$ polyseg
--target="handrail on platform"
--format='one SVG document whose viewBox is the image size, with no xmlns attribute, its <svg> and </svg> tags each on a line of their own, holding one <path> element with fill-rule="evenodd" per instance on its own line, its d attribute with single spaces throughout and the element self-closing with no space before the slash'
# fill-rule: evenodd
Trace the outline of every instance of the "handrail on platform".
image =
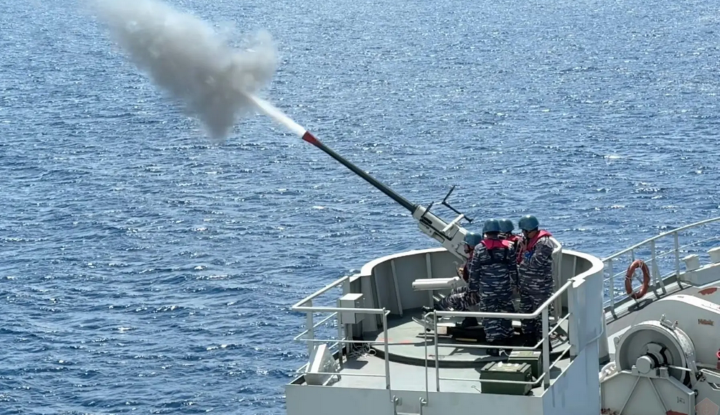
<svg viewBox="0 0 720 415">
<path fill-rule="evenodd" d="M 337 317 L 339 313 L 350 314 L 381 315 L 384 338 L 383 342 L 348 340 L 342 324 L 338 324 L 338 338 L 331 346 L 343 345 L 339 350 L 340 354 L 339 361 L 341 365 L 344 345 L 348 344 L 383 344 L 385 357 L 385 373 L 381 375 L 377 374 L 344 373 L 344 376 L 369 377 L 385 377 L 386 389 L 390 389 L 389 341 L 387 335 L 387 317 L 390 313 L 388 309 L 324 307 L 313 306 L 312 301 L 321 295 L 347 281 L 352 277 L 344 276 L 298 302 L 291 307 L 291 311 L 302 312 L 306 313 L 306 330 L 294 337 L 292 341 L 302 341 L 307 343 L 308 351 L 308 356 L 312 356 L 315 343 L 329 343 L 334 340 L 315 339 L 313 330 L 333 317 Z M 314 313 L 330 313 L 330 315 L 314 324 Z M 296 372 L 303 375 L 307 374 L 308 363 Z M 337 373 L 327 372 L 312 372 L 321 375 L 337 375 Z"/>
<path fill-rule="evenodd" d="M 333 288 L 334 288 L 347 281 L 350 279 L 350 276 L 344 276 L 323 288 L 317 291 L 293 305 L 290 309 L 294 311 L 298 311 L 297 308 L 301 307 L 321 295 Z"/>
<path fill-rule="evenodd" d="M 649 250 L 650 258 L 644 261 L 650 267 L 651 281 L 650 289 L 654 291 L 661 289 L 663 295 L 667 294 L 664 280 L 674 276 L 677 280 L 678 285 L 683 288 L 679 279 L 680 273 L 680 253 L 688 248 L 715 240 L 720 240 L 720 237 L 714 237 L 697 241 L 684 245 L 680 245 L 679 238 L 681 232 L 720 221 L 720 217 L 715 217 L 690 224 L 659 234 L 622 250 L 607 257 L 602 260 L 608 272 L 609 277 L 603 280 L 608 283 L 608 298 L 605 309 L 615 315 L 617 306 L 626 302 L 632 297 L 623 291 L 617 296 L 615 292 L 616 288 L 624 284 L 625 271 L 614 273 L 614 263 L 621 257 L 629 255 L 630 259 L 627 265 L 634 261 L 639 250 L 644 249 Z M 662 274 L 660 271 L 659 259 L 669 257 L 671 254 L 674 258 L 674 271 Z M 673 237 L 672 248 L 658 253 L 655 243 L 667 237 Z"/>
<path fill-rule="evenodd" d="M 343 376 L 386 377 L 386 388 L 390 389 L 389 347 L 387 320 L 390 311 L 385 309 L 360 309 L 312 306 L 312 300 L 342 282 L 343 278 L 308 297 L 292 307 L 293 311 L 306 312 L 308 329 L 292 340 L 307 342 L 310 356 L 315 343 L 326 343 L 335 342 L 333 346 L 338 345 L 353 344 L 376 345 L 381 344 L 385 346 L 384 358 L 385 362 L 385 374 L 374 375 L 354 373 L 344 373 Z M 549 306 L 572 285 L 572 281 L 568 281 L 539 307 L 532 313 L 506 313 L 435 311 L 427 315 L 434 317 L 435 355 L 438 347 L 449 347 L 453 345 L 439 345 L 437 338 L 437 316 L 449 316 L 524 319 L 530 319 L 542 316 L 542 329 L 543 337 L 535 346 L 510 346 L 466 345 L 462 347 L 471 348 L 499 348 L 517 350 L 536 350 L 541 344 L 543 348 L 543 374 L 532 382 L 510 381 L 497 381 L 485 379 L 474 379 L 440 378 L 439 373 L 439 363 L 436 358 L 436 380 L 437 390 L 440 391 L 440 380 L 462 380 L 478 382 L 525 384 L 536 385 L 542 382 L 546 389 L 550 384 L 550 377 L 545 375 L 567 354 L 568 350 L 564 352 L 550 364 L 549 345 L 549 335 L 556 331 L 562 322 L 569 318 L 570 312 L 556 322 L 552 328 L 549 327 Z M 383 341 L 348 340 L 345 333 L 340 334 L 343 326 L 338 324 L 339 335 L 338 340 L 314 339 L 314 329 L 340 312 L 358 314 L 382 315 L 382 325 Z M 313 314 L 317 312 L 327 312 L 332 314 L 313 325 Z M 307 374 L 306 365 L 297 372 L 301 374 Z M 428 342 L 424 344 L 426 350 L 425 354 L 427 359 Z M 316 373 L 330 375 L 335 373 L 321 373 Z"/>
<path fill-rule="evenodd" d="M 542 323 L 542 339 L 533 347 L 519 346 L 464 345 L 467 348 L 496 348 L 515 350 L 534 350 L 542 344 L 543 374 L 531 385 L 535 385 L 542 380 L 545 390 L 550 386 L 550 378 L 547 374 L 565 354 L 567 350 L 561 353 L 560 357 L 551 364 L 550 362 L 549 337 L 559 327 L 560 323 L 569 317 L 571 313 L 567 313 L 551 330 L 549 324 L 549 307 L 574 283 L 571 278 L 559 289 L 532 313 L 511 313 L 455 311 L 433 311 L 427 314 L 432 317 L 433 326 L 435 354 L 436 390 L 440 392 L 440 380 L 456 380 L 479 381 L 475 379 L 440 378 L 439 372 L 438 347 L 450 347 L 452 345 L 439 345 L 437 331 L 437 317 L 470 317 L 483 318 L 526 319 L 534 319 L 541 315 Z M 510 383 L 524 384 L 527 382 L 511 381 L 506 381 Z M 428 347 L 426 342 L 425 347 Z"/>
<path fill-rule="evenodd" d="M 433 320 L 433 330 L 435 353 L 435 365 L 436 389 L 440 391 L 440 380 L 463 380 L 482 383 L 486 382 L 524 384 L 538 385 L 541 381 L 545 390 L 551 385 L 550 371 L 569 353 L 569 349 L 564 351 L 551 363 L 550 358 L 550 335 L 558 329 L 562 323 L 573 315 L 569 312 L 560 317 L 561 310 L 556 314 L 553 327 L 550 327 L 550 308 L 553 303 L 558 302 L 562 295 L 567 292 L 576 280 L 599 270 L 592 268 L 577 275 L 573 275 L 540 306 L 533 313 L 503 313 L 459 311 L 435 311 L 426 315 Z M 542 375 L 533 382 L 510 381 L 500 382 L 487 379 L 470 379 L 440 378 L 439 371 L 438 347 L 451 347 L 453 345 L 439 345 L 437 331 L 437 319 L 443 316 L 520 319 L 533 319 L 540 316 L 542 321 L 542 338 L 534 347 L 522 346 L 462 345 L 468 348 L 498 348 L 516 350 L 536 350 L 542 346 Z M 291 307 L 293 311 L 306 313 L 306 330 L 293 339 L 297 341 L 306 342 L 308 346 L 308 354 L 312 355 L 314 343 L 329 343 L 334 340 L 324 340 L 315 338 L 314 329 L 334 316 L 339 317 L 337 313 L 349 314 L 382 315 L 382 341 L 349 340 L 343 324 L 338 324 L 338 335 L 333 346 L 341 345 L 339 363 L 342 367 L 343 347 L 348 344 L 384 345 L 385 377 L 386 389 L 391 390 L 390 373 L 390 360 L 387 317 L 390 313 L 388 309 L 323 307 L 312 305 L 314 299 L 333 288 L 347 281 L 352 277 L 346 276 L 310 295 Z M 430 333 L 425 333 L 426 340 L 424 344 L 425 352 L 426 393 L 428 393 L 428 353 Z M 330 317 L 325 318 L 314 325 L 314 313 L 332 313 Z M 343 372 L 343 376 L 371 376 L 366 374 Z M 384 375 L 371 375 L 376 378 Z M 309 366 L 305 365 L 300 371 Z"/>
<path fill-rule="evenodd" d="M 645 240 L 630 247 L 609 256 L 603 259 L 603 261 L 615 258 L 619 256 L 632 251 L 654 240 L 656 240 L 669 235 L 673 235 L 683 231 L 689 229 L 703 225 L 709 223 L 720 221 L 720 217 L 716 217 L 680 227 L 675 229 L 671 231 L 665 232 Z"/>
</svg>

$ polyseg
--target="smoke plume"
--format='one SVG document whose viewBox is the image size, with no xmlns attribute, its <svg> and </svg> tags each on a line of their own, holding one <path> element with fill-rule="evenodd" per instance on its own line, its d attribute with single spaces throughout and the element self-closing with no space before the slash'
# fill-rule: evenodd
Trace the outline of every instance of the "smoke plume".
<svg viewBox="0 0 720 415">
<path fill-rule="evenodd" d="M 148 74 L 155 84 L 183 103 L 187 111 L 202 122 L 211 138 L 217 141 L 225 141 L 236 120 L 254 109 L 255 105 L 248 95 L 256 92 L 270 81 L 275 72 L 277 63 L 276 51 L 269 33 L 261 32 L 249 37 L 243 50 L 232 49 L 224 38 L 216 33 L 209 24 L 190 14 L 179 11 L 158 0 L 99 0 L 93 3 L 95 13 L 107 26 L 113 38 L 140 70 Z"/>
</svg>

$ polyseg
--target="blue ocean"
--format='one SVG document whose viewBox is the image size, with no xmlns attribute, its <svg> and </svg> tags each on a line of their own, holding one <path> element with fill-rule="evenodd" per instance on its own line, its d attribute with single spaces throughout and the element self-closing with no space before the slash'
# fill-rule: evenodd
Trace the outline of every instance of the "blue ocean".
<svg viewBox="0 0 720 415">
<path fill-rule="evenodd" d="M 410 213 L 326 155 L 262 114 L 239 119 L 225 143 L 211 142 L 198 121 L 126 59 L 97 21 L 83 12 L 77 1 L 0 0 L 0 360 L 0 414 L 285 414 L 283 386 L 307 360 L 306 345 L 291 341 L 304 327 L 304 316 L 290 311 L 293 303 L 375 258 L 397 252 L 439 246 L 419 232 Z M 476 220 L 466 227 L 477 232 L 483 220 L 532 214 L 568 248 L 603 257 L 665 230 L 720 215 L 720 146 L 720 7 L 713 1 L 568 0 L 492 1 L 232 1 L 170 0 L 172 4 L 220 27 L 232 24 L 242 32 L 267 29 L 278 44 L 279 69 L 263 96 L 339 153 L 414 203 L 439 202 L 454 184 L 451 204 Z M 436 211 L 450 221 L 455 215 L 438 207 Z"/>
</svg>

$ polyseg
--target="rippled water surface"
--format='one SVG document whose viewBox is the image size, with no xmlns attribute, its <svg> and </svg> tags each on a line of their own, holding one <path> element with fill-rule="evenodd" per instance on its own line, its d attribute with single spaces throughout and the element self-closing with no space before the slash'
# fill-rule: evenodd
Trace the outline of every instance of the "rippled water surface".
<svg viewBox="0 0 720 415">
<path fill-rule="evenodd" d="M 304 326 L 303 316 L 289 312 L 292 302 L 381 255 L 437 245 L 417 231 L 409 213 L 323 154 L 261 116 L 242 121 L 224 146 L 209 143 L 199 126 L 120 55 L 96 23 L 78 11 L 75 2 L 0 0 L 0 361 L 0 413 L 285 413 L 282 387 L 306 358 L 303 346 L 290 341 Z M 176 1 L 172 2 L 220 25 L 235 24 L 241 33 L 265 27 L 275 36 L 282 57 L 279 72 L 265 96 L 339 152 L 414 202 L 424 204 L 442 198 L 450 185 L 458 184 L 453 203 L 478 219 L 534 213 L 568 247 L 603 256 L 674 226 L 719 215 L 718 167 L 719 7 L 712 1 L 659 2 L 586 0 L 465 2 L 290 1 Z"/>
</svg>

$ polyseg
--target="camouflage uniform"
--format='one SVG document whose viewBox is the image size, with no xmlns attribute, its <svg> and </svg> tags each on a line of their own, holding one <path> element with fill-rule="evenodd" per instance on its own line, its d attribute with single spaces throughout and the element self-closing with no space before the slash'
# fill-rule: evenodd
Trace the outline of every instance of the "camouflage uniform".
<svg viewBox="0 0 720 415">
<path fill-rule="evenodd" d="M 458 287 L 452 290 L 450 294 L 437 303 L 438 308 L 441 310 L 445 310 L 466 311 L 479 303 L 479 296 L 477 291 L 470 291 L 469 286 L 461 286 L 463 287 Z"/>
<path fill-rule="evenodd" d="M 522 244 L 524 236 L 510 233 L 509 234 L 505 233 L 500 233 L 500 239 L 507 240 L 512 243 L 515 249 L 516 255 L 519 248 Z M 519 286 L 517 266 L 514 267 L 514 272 L 512 275 L 512 280 L 513 288 L 519 291 L 518 285 Z"/>
<path fill-rule="evenodd" d="M 453 289 L 448 296 L 439 301 L 436 305 L 435 309 L 445 310 L 466 311 L 473 307 L 479 303 L 479 294 L 477 290 L 473 291 L 469 291 L 469 285 L 458 287 Z M 458 269 L 458 275 L 464 279 L 466 283 L 469 282 L 469 272 L 468 265 L 472 257 L 472 250 L 469 251 L 470 257 L 463 267 Z"/>
<path fill-rule="evenodd" d="M 552 255 L 554 245 L 549 236 L 538 238 L 532 250 L 526 251 L 526 241 L 522 242 L 518 250 L 518 265 L 520 300 L 520 313 L 533 313 L 553 294 Z M 542 325 L 541 314 L 535 319 L 528 319 L 522 320 L 522 330 L 529 340 L 535 339 L 539 340 L 542 334 Z"/>
<path fill-rule="evenodd" d="M 485 312 L 514 312 L 512 301 L 512 288 L 511 281 L 516 278 L 515 249 L 514 244 L 509 244 L 509 248 L 501 247 L 497 249 L 488 250 L 485 245 L 481 243 L 475 249 L 470 265 L 469 291 L 480 292 L 481 310 Z M 511 319 L 483 318 L 483 324 L 488 342 L 501 342 L 513 336 L 512 323 Z M 485 239 L 489 244 L 499 240 Z"/>
</svg>

